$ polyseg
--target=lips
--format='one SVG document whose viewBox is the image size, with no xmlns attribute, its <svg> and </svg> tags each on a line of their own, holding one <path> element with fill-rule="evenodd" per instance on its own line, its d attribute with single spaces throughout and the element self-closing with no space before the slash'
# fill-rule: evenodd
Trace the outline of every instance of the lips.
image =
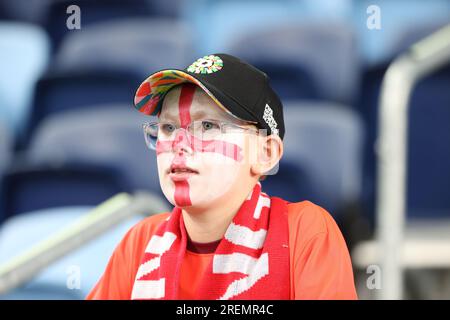
<svg viewBox="0 0 450 320">
<path fill-rule="evenodd" d="M 169 169 L 168 172 L 171 173 L 184 173 L 188 172 L 193 173 L 198 173 L 198 171 L 185 165 L 181 164 L 172 164 Z"/>
<path fill-rule="evenodd" d="M 183 164 L 172 164 L 168 170 L 169 177 L 174 181 L 177 181 L 186 180 L 191 177 L 191 176 L 199 173 L 198 171 Z"/>
</svg>

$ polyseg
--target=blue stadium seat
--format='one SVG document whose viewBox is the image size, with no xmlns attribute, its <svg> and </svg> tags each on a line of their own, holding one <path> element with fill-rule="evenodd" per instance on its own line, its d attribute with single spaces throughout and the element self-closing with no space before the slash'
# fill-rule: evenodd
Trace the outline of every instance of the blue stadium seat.
<svg viewBox="0 0 450 320">
<path fill-rule="evenodd" d="M 358 82 L 359 59 L 354 36 L 349 26 L 342 23 L 304 23 L 285 23 L 263 29 L 240 32 L 229 45 L 229 52 L 249 62 L 267 73 L 276 90 L 283 100 L 290 99 L 319 99 L 333 101 L 348 104 L 353 102 L 356 94 L 355 90 Z"/>
<path fill-rule="evenodd" d="M 43 77 L 37 83 L 34 101 L 27 125 L 26 133 L 21 141 L 21 148 L 24 148 L 28 143 L 34 131 L 41 121 L 49 115 L 71 110 L 85 108 L 89 108 L 93 105 L 112 103 L 132 103 L 133 95 L 136 89 L 143 79 L 129 72 L 121 71 L 67 71 L 69 72 L 50 71 Z"/>
<path fill-rule="evenodd" d="M 255 31 L 275 27 L 281 23 L 294 23 L 300 21 L 327 20 L 326 22 L 339 20 L 344 21 L 349 8 L 347 4 L 340 1 L 331 0 L 321 1 L 308 0 L 298 1 L 260 0 L 183 0 L 182 18 L 194 27 L 196 46 L 199 54 L 203 54 L 226 51 L 228 42 L 244 31 Z"/>
<path fill-rule="evenodd" d="M 48 11 L 51 4 L 61 0 L 18 0 L 10 1 L 4 0 L 0 2 L 0 19 L 5 19 L 28 22 L 39 24 L 43 24 L 45 19 L 48 15 Z M 185 0 L 145 0 L 151 10 L 152 15 L 163 17 L 175 18 L 179 17 L 182 5 Z"/>
<path fill-rule="evenodd" d="M 121 19 L 99 23 L 83 28 L 82 32 L 70 33 L 66 36 L 55 58 L 55 67 L 59 70 L 115 70 L 130 71 L 144 79 L 152 72 L 168 67 L 179 68 L 185 68 L 193 59 L 191 34 L 187 26 L 183 23 L 173 19 L 139 18 Z"/>
<path fill-rule="evenodd" d="M 49 0 L 22 0 L 8 1 L 4 0 L 0 2 L 0 20 L 9 20 L 19 22 L 24 22 L 38 24 L 42 23 L 43 15 L 44 17 L 48 4 Z"/>
<path fill-rule="evenodd" d="M 450 117 L 450 63 L 446 68 L 420 81 L 414 89 L 410 102 L 408 148 L 408 164 L 407 175 L 408 179 L 407 200 L 407 208 L 408 218 L 450 218 L 450 199 L 449 195 L 450 185 L 450 127 L 449 123 Z"/>
<path fill-rule="evenodd" d="M 310 173 L 304 170 L 301 163 L 292 159 L 283 158 L 280 162 L 277 173 L 273 175 L 268 175 L 264 181 L 262 181 L 262 190 L 271 196 L 281 197 L 281 198 L 290 202 L 300 202 L 304 200 L 308 200 L 317 203 L 324 202 L 320 197 L 320 192 L 317 191 L 313 182 L 313 178 Z"/>
<path fill-rule="evenodd" d="M 131 103 L 133 95 L 140 83 L 151 73 L 168 66 L 183 68 L 191 62 L 190 35 L 186 26 L 173 20 L 155 19 L 117 19 L 109 22 L 100 23 L 83 28 L 82 32 L 69 34 L 58 51 L 51 69 L 39 80 L 33 105 L 25 136 L 21 143 L 21 148 L 25 147 L 39 122 L 48 115 L 57 112 L 99 104 L 112 103 Z M 152 32 L 142 32 L 142 30 L 152 30 Z"/>
<path fill-rule="evenodd" d="M 362 122 L 357 113 L 351 109 L 331 103 L 294 102 L 285 104 L 284 116 L 286 128 L 286 135 L 284 141 L 284 157 L 291 162 L 298 163 L 310 176 L 315 189 L 319 194 L 321 200 L 318 204 L 323 206 L 332 213 L 337 212 L 350 203 L 359 202 L 361 193 L 362 157 L 362 145 L 364 133 Z"/>
<path fill-rule="evenodd" d="M 131 0 L 127 1 L 117 0 L 59 0 L 57 1 L 51 1 L 44 19 L 44 25 L 52 40 L 53 48 L 56 51 L 60 43 L 65 36 L 72 32 L 82 32 L 83 28 L 95 23 L 116 19 L 131 17 L 146 17 L 151 16 L 155 13 L 150 3 L 146 0 Z M 72 5 L 76 5 L 80 8 L 81 14 L 81 29 L 69 30 L 66 24 L 70 14 L 67 13 L 67 8 Z"/>
<path fill-rule="evenodd" d="M 89 292 L 100 278 L 114 249 L 129 229 L 144 217 L 136 216 L 125 221 L 109 231 L 50 265 L 24 285 L 0 297 L 1 300 L 18 299 L 59 299 L 84 299 Z M 0 264 L 5 262 L 28 249 L 33 245 L 74 222 L 88 212 L 92 207 L 86 206 L 66 207 L 40 210 L 28 213 L 8 219 L 0 228 Z M 80 288 L 70 288 L 67 284 L 72 276 L 77 276 L 79 271 Z"/>
<path fill-rule="evenodd" d="M 155 15 L 159 16 L 160 17 L 179 18 L 182 12 L 183 4 L 186 3 L 186 0 L 146 0 L 151 3 L 152 7 L 155 11 Z"/>
<path fill-rule="evenodd" d="M 13 158 L 13 138 L 7 127 L 0 120 L 0 196 L 3 191 L 1 182 L 3 179 L 4 172 L 11 162 Z M 0 224 L 4 217 L 4 212 L 0 209 Z M 1 202 L 1 195 L 0 198 L 0 207 L 2 207 Z"/>
<path fill-rule="evenodd" d="M 381 87 L 381 83 L 388 66 L 387 62 L 365 68 L 362 75 L 360 90 L 356 105 L 357 110 L 363 120 L 366 129 L 366 133 L 364 141 L 363 152 L 362 205 L 365 213 L 369 219 L 370 222 L 373 226 L 374 220 L 376 178 L 376 142 L 377 132 L 379 95 Z"/>
<path fill-rule="evenodd" d="M 0 78 L 0 119 L 9 126 L 9 130 L 16 136 L 21 135 L 24 123 L 26 122 L 31 102 L 35 83 L 40 75 L 46 67 L 49 58 L 50 48 L 49 39 L 43 30 L 36 26 L 28 24 L 13 22 L 0 22 L 0 68 L 2 76 Z"/>
<path fill-rule="evenodd" d="M 364 145 L 363 178 L 363 200 L 364 210 L 371 223 L 374 223 L 375 198 L 375 189 L 377 181 L 375 145 L 378 132 L 378 121 L 379 99 L 381 85 L 383 78 L 391 60 L 387 60 L 376 64 L 367 66 L 363 71 L 359 96 L 356 103 L 358 111 L 361 115 L 364 121 L 367 133 Z M 421 124 L 425 126 L 433 127 L 430 116 L 435 115 L 435 121 L 439 121 L 439 112 L 445 119 L 445 113 L 444 109 L 448 108 L 443 102 L 445 99 L 446 90 L 439 92 L 433 92 L 437 89 L 445 85 L 445 70 L 439 73 L 440 75 L 432 76 L 428 80 L 424 80 L 424 88 L 419 95 L 422 99 L 419 107 L 414 94 L 411 101 L 414 107 L 410 113 L 411 121 L 418 121 L 421 119 L 429 119 L 429 122 Z M 398 34 L 396 45 L 390 47 L 390 52 L 384 54 L 391 59 L 407 50 L 410 46 L 424 37 L 439 29 L 442 25 L 442 19 L 429 23 L 413 26 L 409 30 Z M 410 138 L 416 137 L 410 140 L 409 158 L 410 168 L 415 167 L 414 162 L 416 157 L 421 158 L 420 152 L 413 152 L 418 145 L 412 141 L 424 139 L 430 139 L 423 136 L 421 139 L 414 131 L 416 127 L 411 127 Z M 425 103 L 426 99 L 433 99 L 434 94 L 438 103 L 432 103 L 434 110 L 439 110 L 430 113 L 425 116 L 419 116 L 420 113 L 431 108 Z M 421 215 L 414 213 L 418 210 L 415 205 L 411 203 L 411 210 L 408 210 L 412 216 Z M 423 196 L 418 195 L 416 191 L 416 195 L 411 194 L 410 201 L 415 201 Z M 421 172 L 427 172 L 422 170 L 409 173 L 413 176 Z M 441 170 L 440 166 L 433 166 L 433 168 Z M 422 98 L 428 95 L 428 98 Z M 442 153 L 441 156 L 446 157 Z"/>
<path fill-rule="evenodd" d="M 4 169 L 5 170 L 9 164 L 12 159 L 13 153 L 13 136 L 9 129 L 4 122 L 0 120 L 0 178 Z"/>
<path fill-rule="evenodd" d="M 98 166 L 83 164 L 72 164 L 64 166 L 37 164 L 23 164 L 14 163 L 12 168 L 7 170 L 2 182 L 2 200 L 1 202 L 3 206 L 0 210 L 4 212 L 4 217 L 6 218 L 26 212 L 49 208 L 62 206 L 95 205 L 122 191 L 129 191 L 123 188 L 119 175 L 113 169 Z"/>
<path fill-rule="evenodd" d="M 412 31 L 417 32 L 417 28 L 438 22 L 449 21 L 450 17 L 450 2 L 447 0 L 437 0 L 430 2 L 425 2 L 421 0 L 379 0 L 375 1 L 369 0 L 353 0 L 351 9 L 352 11 L 348 18 L 353 23 L 353 28 L 357 33 L 364 64 L 372 66 L 382 63 L 387 60 L 392 58 L 399 45 L 403 46 L 403 42 L 404 34 Z M 366 13 L 367 8 L 372 5 L 376 5 L 380 8 L 381 30 L 367 28 L 367 20 L 371 14 Z"/>
<path fill-rule="evenodd" d="M 142 130 L 142 124 L 151 118 L 143 116 L 128 104 L 122 105 L 114 105 L 94 106 L 81 110 L 68 111 L 45 119 L 36 131 L 27 151 L 27 158 L 32 162 L 83 163 L 112 168 L 122 176 L 127 189 L 134 190 L 140 189 L 149 190 L 155 193 L 161 194 L 156 166 L 156 158 L 155 153 L 146 147 Z"/>
</svg>

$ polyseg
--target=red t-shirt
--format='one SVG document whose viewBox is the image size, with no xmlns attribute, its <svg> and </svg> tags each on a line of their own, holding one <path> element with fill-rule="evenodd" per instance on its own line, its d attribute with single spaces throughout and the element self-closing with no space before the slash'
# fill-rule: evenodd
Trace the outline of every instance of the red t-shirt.
<svg viewBox="0 0 450 320">
<path fill-rule="evenodd" d="M 288 204 L 289 239 L 290 255 L 290 299 L 357 299 L 353 276 L 351 261 L 346 244 L 338 227 L 333 219 L 326 210 L 308 201 Z M 162 213 L 147 218 L 140 222 L 127 233 L 115 250 L 104 273 L 96 285 L 88 295 L 86 299 L 130 299 L 136 273 L 141 263 L 142 255 L 151 237 L 156 231 L 159 225 L 171 213 Z M 193 299 L 202 274 L 212 259 L 213 253 L 203 254 L 195 253 L 187 250 L 182 264 L 179 288 L 179 299 Z"/>
</svg>

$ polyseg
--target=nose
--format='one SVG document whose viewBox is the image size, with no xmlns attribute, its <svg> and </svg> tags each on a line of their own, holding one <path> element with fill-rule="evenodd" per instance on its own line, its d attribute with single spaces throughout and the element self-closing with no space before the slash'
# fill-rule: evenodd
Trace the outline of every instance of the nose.
<svg viewBox="0 0 450 320">
<path fill-rule="evenodd" d="M 188 134 L 186 130 L 182 128 L 180 128 L 176 134 L 175 138 L 173 142 L 173 150 L 178 153 L 179 152 L 184 151 L 190 153 L 192 152 L 192 149 L 190 145 L 190 140 L 188 136 Z"/>
</svg>

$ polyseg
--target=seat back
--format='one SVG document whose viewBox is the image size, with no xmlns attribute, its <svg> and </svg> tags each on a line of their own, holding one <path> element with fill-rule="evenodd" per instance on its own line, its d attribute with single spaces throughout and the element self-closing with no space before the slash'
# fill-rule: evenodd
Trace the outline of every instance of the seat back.
<svg viewBox="0 0 450 320">
<path fill-rule="evenodd" d="M 286 125 L 286 133 L 284 141 L 284 153 L 287 158 L 296 160 L 310 175 L 317 191 L 323 201 L 322 205 L 332 212 L 351 202 L 359 200 L 361 190 L 362 146 L 364 131 L 361 120 L 356 112 L 349 108 L 329 103 L 306 103 L 298 102 L 285 105 L 284 114 Z"/>
<path fill-rule="evenodd" d="M 55 57 L 55 67 L 59 70 L 119 70 L 132 72 L 140 77 L 142 82 L 150 73 L 169 67 L 176 68 L 184 68 L 193 60 L 191 32 L 187 25 L 177 20 L 171 19 L 143 18 L 126 18 L 98 23 L 83 28 L 83 32 L 68 34 L 63 41 Z"/>
<path fill-rule="evenodd" d="M 341 23 L 287 23 L 260 30 L 253 30 L 241 33 L 230 46 L 230 52 L 266 71 L 269 77 L 277 82 L 283 81 L 288 87 L 295 83 L 299 95 L 292 98 L 303 99 L 302 92 L 306 88 L 311 87 L 317 91 L 316 97 L 312 96 L 307 98 L 317 98 L 344 103 L 352 102 L 356 94 L 355 89 L 358 82 L 359 59 L 354 36 L 349 26 Z M 277 72 L 276 68 L 267 68 L 266 64 L 291 65 L 282 72 Z M 310 75 L 310 78 L 303 77 L 303 81 L 297 81 L 300 74 Z M 283 86 L 279 85 L 279 91 L 283 94 Z"/>
<path fill-rule="evenodd" d="M 23 133 L 24 124 L 27 120 L 28 114 L 31 106 L 35 83 L 40 75 L 46 67 L 49 59 L 50 49 L 50 43 L 48 37 L 40 27 L 33 25 L 23 23 L 11 22 L 0 22 L 0 68 L 2 76 L 0 78 L 0 117 L 9 128 L 12 133 L 17 136 Z"/>
<path fill-rule="evenodd" d="M 142 124 L 152 118 L 144 116 L 129 105 L 114 105 L 92 106 L 86 109 L 62 113 L 46 119 L 37 130 L 30 144 L 27 154 L 28 159 L 37 162 L 45 162 L 68 163 L 72 162 L 92 164 L 105 167 L 112 168 L 120 173 L 128 189 L 135 190 L 139 189 L 150 190 L 155 193 L 161 194 L 157 169 L 155 152 L 146 147 L 142 128 Z"/>
<path fill-rule="evenodd" d="M 22 165 L 8 171 L 5 175 L 2 184 L 3 191 L 2 196 L 3 211 L 6 218 L 26 212 L 49 208 L 65 206 L 90 205 L 95 205 L 106 200 L 119 192 L 126 191 L 121 184 L 120 177 L 116 172 L 108 168 L 92 166 L 71 164 L 64 167 L 57 167 L 45 165 Z"/>
</svg>

